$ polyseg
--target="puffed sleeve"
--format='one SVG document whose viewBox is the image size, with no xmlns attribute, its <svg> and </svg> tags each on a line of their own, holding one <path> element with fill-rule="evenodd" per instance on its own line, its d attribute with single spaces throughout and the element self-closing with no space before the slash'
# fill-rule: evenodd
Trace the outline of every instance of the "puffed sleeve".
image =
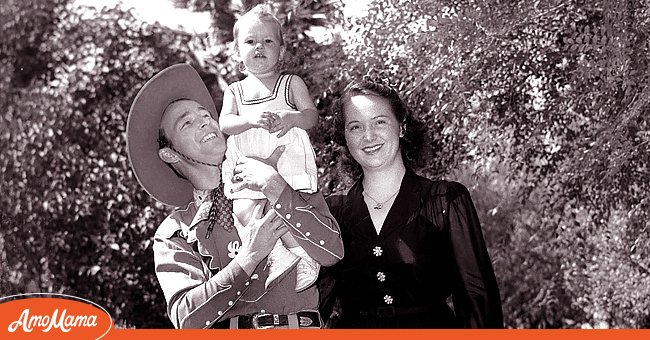
<svg viewBox="0 0 650 340">
<path fill-rule="evenodd" d="M 177 328 L 206 328 L 224 316 L 249 286 L 249 275 L 233 260 L 213 276 L 206 274 L 199 254 L 192 249 L 192 245 L 179 236 L 157 234 L 155 234 L 153 248 L 154 253 L 155 271 L 167 303 L 167 311 L 172 324 Z"/>
<path fill-rule="evenodd" d="M 446 193 L 446 219 L 457 271 L 461 284 L 455 285 L 453 295 L 452 293 L 455 312 L 466 328 L 503 328 L 503 322 L 501 302 L 496 279 L 483 236 L 477 213 L 467 188 L 456 182 L 450 182 Z"/>
<path fill-rule="evenodd" d="M 300 245 L 312 258 L 323 266 L 332 266 L 344 257 L 343 244 L 338 224 L 331 214 L 322 194 L 318 192 L 312 194 L 296 192 L 287 185 L 273 207 L 282 218 L 296 240 Z"/>
</svg>

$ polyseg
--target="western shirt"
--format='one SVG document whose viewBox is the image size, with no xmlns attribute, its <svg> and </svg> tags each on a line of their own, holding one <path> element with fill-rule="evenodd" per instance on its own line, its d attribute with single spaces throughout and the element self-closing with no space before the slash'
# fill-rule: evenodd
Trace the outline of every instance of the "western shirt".
<svg viewBox="0 0 650 340">
<path fill-rule="evenodd" d="M 238 265 L 226 267 L 235 257 L 242 243 L 236 228 L 232 227 L 229 231 L 217 224 L 207 238 L 208 217 L 211 201 L 190 201 L 185 208 L 175 210 L 161 224 L 155 233 L 153 248 L 156 275 L 165 296 L 169 318 L 176 328 L 205 328 L 234 316 L 261 313 L 289 314 L 304 310 L 317 310 L 319 295 L 315 285 L 301 292 L 296 292 L 296 267 L 266 285 L 268 274 L 265 257 L 250 276 Z M 337 222 L 330 213 L 321 193 L 308 194 L 296 192 L 287 185 L 273 207 L 301 247 L 315 260 L 324 266 L 331 266 L 343 257 L 343 246 Z"/>
</svg>

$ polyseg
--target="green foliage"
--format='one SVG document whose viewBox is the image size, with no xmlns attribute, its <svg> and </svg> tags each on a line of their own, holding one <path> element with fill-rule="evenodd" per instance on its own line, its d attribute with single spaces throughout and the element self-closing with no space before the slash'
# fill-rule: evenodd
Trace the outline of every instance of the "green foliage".
<svg viewBox="0 0 650 340">
<path fill-rule="evenodd" d="M 176 7 L 190 9 L 197 12 L 209 12 L 211 15 L 212 25 L 215 29 L 216 40 L 222 44 L 233 39 L 232 28 L 235 22 L 235 16 L 231 9 L 231 1 L 227 0 L 171 0 Z"/>
<path fill-rule="evenodd" d="M 2 159 L 2 203 L 3 265 L 3 284 L 3 294 L 31 291 L 63 292 L 88 298 L 106 307 L 115 318 L 140 327 L 170 327 L 165 315 L 164 299 L 154 275 L 150 244 L 153 231 L 165 213 L 139 187 L 129 169 L 123 132 L 130 103 L 144 82 L 161 69 L 171 64 L 190 60 L 188 44 L 189 38 L 157 25 L 143 25 L 126 12 L 116 9 L 88 10 L 81 15 L 65 2 L 27 1 L 3 6 L 9 16 L 1 51 L 10 63 L 3 63 L 2 91 L 7 110 L 3 112 Z M 23 70 L 17 66 L 25 64 L 38 65 L 39 72 Z M 21 43 L 39 52 L 28 54 Z"/>
</svg>

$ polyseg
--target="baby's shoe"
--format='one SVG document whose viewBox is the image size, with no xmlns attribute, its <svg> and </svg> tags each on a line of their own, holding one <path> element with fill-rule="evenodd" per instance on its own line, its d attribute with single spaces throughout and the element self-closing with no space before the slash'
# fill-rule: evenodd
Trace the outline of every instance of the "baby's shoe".
<svg viewBox="0 0 650 340">
<path fill-rule="evenodd" d="M 301 258 L 286 248 L 279 238 L 274 247 L 268 256 L 266 267 L 269 272 L 265 285 L 267 289 L 273 281 L 281 277 L 292 269 L 299 262 Z"/>
<path fill-rule="evenodd" d="M 297 274 L 295 291 L 300 292 L 304 290 L 309 287 L 316 282 L 320 268 L 320 264 L 310 257 L 302 247 L 288 248 L 293 254 L 297 255 L 300 259 L 297 265 Z"/>
</svg>

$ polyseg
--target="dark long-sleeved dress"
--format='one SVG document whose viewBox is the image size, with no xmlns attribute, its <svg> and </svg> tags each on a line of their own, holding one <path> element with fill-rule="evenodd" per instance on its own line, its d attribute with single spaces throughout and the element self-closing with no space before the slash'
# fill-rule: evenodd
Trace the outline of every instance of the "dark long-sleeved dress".
<svg viewBox="0 0 650 340">
<path fill-rule="evenodd" d="M 497 283 L 483 237 L 477 214 L 468 191 L 461 183 L 444 181 L 430 181 L 407 169 L 398 194 L 378 235 L 375 230 L 362 194 L 362 181 L 357 182 L 347 193 L 332 195 L 327 199 L 330 209 L 340 226 L 346 256 L 325 274 L 336 279 L 332 294 L 326 291 L 321 291 L 323 307 L 327 308 L 333 297 L 338 297 L 342 311 L 336 327 L 349 328 L 503 328 L 502 310 Z"/>
</svg>

